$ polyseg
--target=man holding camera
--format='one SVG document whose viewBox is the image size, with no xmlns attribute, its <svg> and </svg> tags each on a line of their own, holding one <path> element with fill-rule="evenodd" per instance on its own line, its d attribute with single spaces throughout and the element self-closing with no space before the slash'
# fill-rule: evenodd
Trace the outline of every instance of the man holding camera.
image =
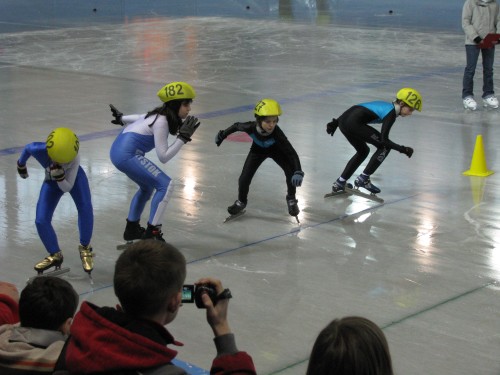
<svg viewBox="0 0 500 375">
<path fill-rule="evenodd" d="M 180 345 L 164 327 L 174 320 L 182 303 L 182 294 L 186 273 L 186 260 L 180 251 L 169 243 L 152 240 L 142 240 L 131 245 L 121 254 L 116 263 L 114 277 L 114 291 L 121 305 L 117 308 L 99 307 L 84 301 L 74 320 L 71 330 L 71 336 L 59 359 L 55 374 L 60 370 L 71 373 L 119 373 L 139 371 L 143 374 L 185 374 L 186 372 L 172 363 L 177 353 L 167 345 Z M 246 352 L 241 352 L 236 348 L 235 339 L 227 320 L 228 300 L 231 296 L 229 290 L 223 288 L 219 280 L 205 277 L 196 283 L 198 294 L 206 309 L 207 320 L 215 335 L 214 341 L 217 349 L 217 356 L 212 362 L 211 374 L 257 374 L 252 359 Z"/>
</svg>

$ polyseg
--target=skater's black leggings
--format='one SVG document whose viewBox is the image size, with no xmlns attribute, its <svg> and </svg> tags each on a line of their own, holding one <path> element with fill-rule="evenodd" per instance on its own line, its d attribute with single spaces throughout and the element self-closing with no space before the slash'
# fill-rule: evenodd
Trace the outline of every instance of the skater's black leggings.
<svg viewBox="0 0 500 375">
<path fill-rule="evenodd" d="M 271 151 L 265 154 L 257 153 L 250 151 L 245 161 L 239 180 L 239 190 L 238 199 L 246 204 L 248 197 L 249 189 L 252 179 L 260 165 L 269 157 L 273 159 L 283 170 L 285 172 L 287 188 L 287 195 L 295 197 L 296 187 L 292 185 L 291 178 L 294 172 L 295 172 L 293 166 L 285 155 L 281 153 Z"/>
<path fill-rule="evenodd" d="M 373 174 L 382 163 L 389 153 L 390 149 L 384 146 L 381 140 L 381 135 L 379 131 L 362 121 L 363 114 L 358 109 L 361 107 L 353 107 L 339 118 L 339 128 L 349 142 L 356 150 L 356 154 L 350 159 L 341 175 L 343 179 L 348 180 L 355 172 L 369 154 L 370 150 L 368 144 L 374 145 L 377 149 L 371 158 L 363 172 L 368 175 Z"/>
</svg>

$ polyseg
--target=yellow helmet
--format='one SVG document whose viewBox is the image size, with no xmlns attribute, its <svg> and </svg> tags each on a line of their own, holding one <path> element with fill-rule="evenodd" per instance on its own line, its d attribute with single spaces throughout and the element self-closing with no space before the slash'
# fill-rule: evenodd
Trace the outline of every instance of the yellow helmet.
<svg viewBox="0 0 500 375">
<path fill-rule="evenodd" d="M 47 138 L 46 142 L 46 146 L 48 154 L 51 160 L 58 163 L 67 163 L 73 160 L 77 156 L 79 149 L 79 141 L 77 136 L 70 129 L 66 128 L 56 128 L 51 132 Z"/>
<path fill-rule="evenodd" d="M 397 92 L 396 97 L 398 99 L 402 101 L 408 105 L 408 106 L 421 112 L 422 108 L 422 98 L 419 92 L 416 90 L 412 88 L 402 88 Z"/>
<path fill-rule="evenodd" d="M 254 109 L 254 114 L 257 116 L 280 116 L 282 113 L 281 108 L 278 102 L 272 99 L 268 98 L 264 98 L 257 103 Z"/>
<path fill-rule="evenodd" d="M 157 92 L 157 96 L 159 97 L 161 101 L 166 103 L 173 100 L 184 99 L 195 99 L 196 95 L 195 91 L 192 86 L 185 82 L 171 82 L 166 85 Z"/>
</svg>

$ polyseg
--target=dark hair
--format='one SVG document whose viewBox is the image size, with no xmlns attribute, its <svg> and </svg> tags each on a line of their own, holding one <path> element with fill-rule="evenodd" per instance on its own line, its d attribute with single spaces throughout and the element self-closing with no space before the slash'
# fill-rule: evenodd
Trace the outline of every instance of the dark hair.
<svg viewBox="0 0 500 375">
<path fill-rule="evenodd" d="M 19 306 L 19 314 L 21 326 L 41 329 L 54 330 L 58 330 L 63 323 L 69 318 L 73 317 L 78 306 L 79 299 L 78 295 L 70 283 L 65 280 L 56 277 L 46 276 L 40 276 L 31 281 L 22 291 L 20 295 Z"/>
<path fill-rule="evenodd" d="M 353 316 L 334 320 L 321 331 L 315 342 L 310 356 L 307 375 L 393 375 L 392 363 L 387 341 L 383 332 L 376 324 L 366 318 Z"/>
<path fill-rule="evenodd" d="M 114 276 L 114 291 L 124 311 L 132 316 L 147 318 L 161 311 L 165 306 L 167 299 L 180 291 L 186 276 L 186 260 L 182 253 L 171 244 L 156 240 L 141 240 L 129 246 L 119 257 L 116 262 Z"/>
<path fill-rule="evenodd" d="M 156 121 L 159 115 L 166 116 L 169 127 L 169 133 L 172 135 L 177 135 L 179 129 L 182 124 L 182 120 L 178 114 L 180 108 L 182 104 L 187 104 L 192 102 L 192 99 L 176 99 L 165 103 L 161 106 L 155 108 L 149 112 L 147 114 L 145 118 L 147 118 L 153 115 L 156 115 L 153 121 L 149 126 L 152 126 Z"/>
</svg>

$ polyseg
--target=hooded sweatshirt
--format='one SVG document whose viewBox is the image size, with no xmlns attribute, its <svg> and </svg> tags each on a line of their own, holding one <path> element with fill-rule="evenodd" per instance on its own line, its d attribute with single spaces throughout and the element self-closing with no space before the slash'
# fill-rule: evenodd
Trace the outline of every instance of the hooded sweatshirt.
<svg viewBox="0 0 500 375">
<path fill-rule="evenodd" d="M 84 302 L 75 317 L 71 329 L 71 336 L 56 370 L 66 370 L 71 374 L 85 374 L 101 372 L 114 373 L 134 372 L 139 371 L 143 374 L 185 374 L 184 370 L 171 363 L 178 352 L 167 347 L 170 344 L 181 346 L 164 327 L 152 321 L 134 318 L 121 311 L 108 307 L 100 308 L 88 302 Z M 233 369 L 239 373 L 255 374 L 255 369 L 250 356 L 243 352 L 237 352 L 234 345 L 235 353 L 228 353 L 220 355 L 214 360 L 213 367 L 221 370 L 226 374 L 231 374 Z"/>
</svg>

